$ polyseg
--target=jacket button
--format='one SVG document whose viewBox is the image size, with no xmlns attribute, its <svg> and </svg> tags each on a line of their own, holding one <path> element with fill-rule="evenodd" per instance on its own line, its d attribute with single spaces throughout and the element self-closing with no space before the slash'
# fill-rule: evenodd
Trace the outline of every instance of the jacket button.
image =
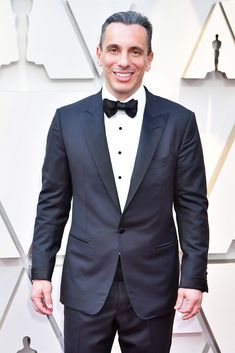
<svg viewBox="0 0 235 353">
<path fill-rule="evenodd" d="M 125 230 L 124 228 L 119 228 L 119 230 L 118 230 L 120 234 L 122 234 L 126 231 Z"/>
</svg>

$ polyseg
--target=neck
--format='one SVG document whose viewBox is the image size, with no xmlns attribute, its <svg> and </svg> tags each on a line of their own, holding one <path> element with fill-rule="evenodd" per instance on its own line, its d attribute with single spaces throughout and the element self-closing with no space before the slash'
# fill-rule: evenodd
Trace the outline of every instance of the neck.
<svg viewBox="0 0 235 353">
<path fill-rule="evenodd" d="M 116 99 L 120 101 L 124 101 L 128 99 L 132 96 L 139 90 L 141 86 L 137 88 L 137 89 L 132 92 L 124 92 L 119 94 L 116 92 L 114 92 L 111 90 L 109 88 L 106 83 L 104 86 L 106 90 L 109 93 Z"/>
</svg>

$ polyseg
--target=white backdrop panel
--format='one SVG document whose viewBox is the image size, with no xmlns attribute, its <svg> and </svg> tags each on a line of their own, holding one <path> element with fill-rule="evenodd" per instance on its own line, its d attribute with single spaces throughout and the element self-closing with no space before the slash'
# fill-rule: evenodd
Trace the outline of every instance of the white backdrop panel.
<svg viewBox="0 0 235 353">
<path fill-rule="evenodd" d="M 235 194 L 235 143 L 233 143 L 232 147 L 229 152 L 229 153 L 218 178 L 215 184 L 214 188 L 210 197 L 209 219 L 210 225 L 210 230 L 213 235 L 213 241 L 210 245 L 210 253 L 226 253 L 233 239 L 235 239 L 235 228 L 234 205 L 234 197 L 230 197 Z M 226 188 L 224 187 L 226 184 Z"/>
<path fill-rule="evenodd" d="M 19 254 L 15 246 L 3 220 L 0 215 L 0 258 L 12 258 L 19 257 Z"/>
<path fill-rule="evenodd" d="M 0 259 L 0 279 L 1 277 L 0 286 L 1 299 L 0 302 L 0 324 L 4 318 L 3 315 L 6 309 L 13 292 L 21 271 L 23 269 L 19 266 L 10 266 L 10 262 L 5 260 L 5 261 Z"/>
<path fill-rule="evenodd" d="M 204 27 L 204 31 L 202 33 L 192 59 L 184 75 L 184 78 L 205 78 L 207 72 L 213 71 L 215 69 L 214 60 L 214 50 L 212 46 L 216 34 L 218 34 L 219 38 L 222 42 L 219 58 L 219 70 L 226 72 L 228 78 L 235 78 L 235 68 L 234 64 L 235 60 L 235 50 L 234 39 L 220 6 L 217 4 L 214 8 Z M 230 11 L 232 11 L 232 16 L 235 11 L 235 3 L 230 7 Z"/>
<path fill-rule="evenodd" d="M 204 311 L 221 350 L 222 353 L 230 353 L 235 352 L 235 341 L 234 337 L 235 327 L 235 307 L 234 303 L 235 293 L 235 283 L 234 278 L 235 268 L 235 264 L 227 263 L 223 264 L 214 264 L 210 265 L 208 270 L 209 278 L 210 293 L 204 297 Z"/>
<path fill-rule="evenodd" d="M 0 1 L 0 67 L 3 65 L 7 65 L 18 60 L 19 56 L 18 53 L 17 42 L 17 38 L 15 26 L 15 17 L 13 13 L 10 0 Z"/>
<path fill-rule="evenodd" d="M 233 32 L 233 33 L 235 37 L 235 2 L 234 0 L 231 0 L 227 1 L 223 1 L 222 4 L 224 9 L 229 22 Z"/>
<path fill-rule="evenodd" d="M 208 182 L 210 181 L 218 161 L 233 127 L 235 120 L 234 114 L 235 106 L 234 100 L 235 90 L 233 80 L 225 83 L 223 80 L 217 80 L 213 79 L 206 81 L 202 80 L 200 83 L 196 80 L 186 80 L 182 82 L 179 95 L 179 101 L 184 104 L 196 113 L 197 121 L 202 141 Z M 210 239 L 213 243 L 213 238 Z"/>
<path fill-rule="evenodd" d="M 27 60 L 44 65 L 49 77 L 53 79 L 60 78 L 66 79 L 83 78 L 94 78 L 94 76 L 88 62 L 83 49 L 75 32 L 71 22 L 68 17 L 62 4 L 62 1 L 54 0 L 34 0 L 32 11 L 29 17 L 29 32 L 28 39 Z"/>
</svg>

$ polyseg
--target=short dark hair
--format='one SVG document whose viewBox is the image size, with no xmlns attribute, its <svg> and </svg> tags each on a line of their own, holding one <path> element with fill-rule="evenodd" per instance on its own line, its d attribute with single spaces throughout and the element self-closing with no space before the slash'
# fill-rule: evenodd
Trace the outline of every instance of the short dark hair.
<svg viewBox="0 0 235 353">
<path fill-rule="evenodd" d="M 137 12 L 133 11 L 127 11 L 125 12 L 118 12 L 113 14 L 109 17 L 106 20 L 102 26 L 101 30 L 101 34 L 100 39 L 99 46 L 102 50 L 102 45 L 105 32 L 109 24 L 114 23 L 122 23 L 127 25 L 136 24 L 143 26 L 146 30 L 147 34 L 148 52 L 149 55 L 152 51 L 152 47 L 151 43 L 152 39 L 152 25 L 148 18 Z"/>
</svg>

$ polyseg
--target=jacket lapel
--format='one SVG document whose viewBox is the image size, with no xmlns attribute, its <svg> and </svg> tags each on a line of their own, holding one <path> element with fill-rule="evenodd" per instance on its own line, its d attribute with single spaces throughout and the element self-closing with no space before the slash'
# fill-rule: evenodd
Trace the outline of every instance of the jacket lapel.
<svg viewBox="0 0 235 353">
<path fill-rule="evenodd" d="M 134 167 L 131 180 L 130 187 L 126 203 L 124 210 L 125 211 L 128 206 L 133 198 L 139 187 L 150 164 L 154 154 L 160 141 L 164 128 L 168 119 L 169 112 L 164 114 L 160 112 L 160 107 L 157 103 L 153 101 L 153 95 L 146 91 L 146 105 L 141 132 L 139 144 L 138 148 Z M 154 112 L 158 112 L 158 114 L 154 114 Z"/>
<path fill-rule="evenodd" d="M 108 149 L 107 141 L 105 131 L 103 110 L 101 92 L 99 92 L 91 98 L 92 100 L 89 105 L 89 109 L 84 110 L 80 115 L 80 119 L 83 131 L 91 153 L 95 162 L 97 168 L 104 184 L 114 203 L 118 207 L 121 212 L 115 181 L 112 169 L 112 166 Z"/>
</svg>

